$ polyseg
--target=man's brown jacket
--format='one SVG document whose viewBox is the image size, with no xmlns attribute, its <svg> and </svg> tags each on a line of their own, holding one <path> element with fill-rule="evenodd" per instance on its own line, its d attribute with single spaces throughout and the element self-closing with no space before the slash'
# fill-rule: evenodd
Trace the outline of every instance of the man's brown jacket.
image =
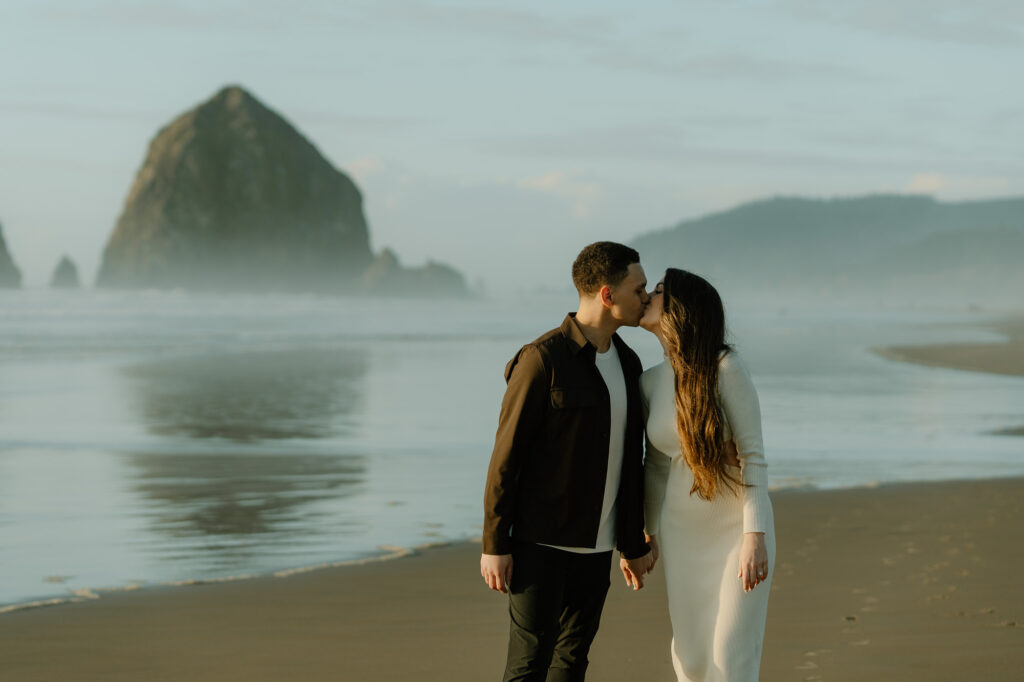
<svg viewBox="0 0 1024 682">
<path fill-rule="evenodd" d="M 505 369 L 507 386 L 486 482 L 483 546 L 484 554 L 510 554 L 513 540 L 564 546 L 592 547 L 596 545 L 607 472 L 610 424 L 610 397 L 595 363 L 596 348 L 588 342 L 570 313 L 560 326 L 521 348 Z M 616 505 L 616 544 L 627 559 L 638 558 L 650 551 L 643 534 L 643 421 L 639 380 L 643 368 L 637 356 L 618 335 L 613 335 L 627 389 L 627 411 L 621 480 Z"/>
</svg>

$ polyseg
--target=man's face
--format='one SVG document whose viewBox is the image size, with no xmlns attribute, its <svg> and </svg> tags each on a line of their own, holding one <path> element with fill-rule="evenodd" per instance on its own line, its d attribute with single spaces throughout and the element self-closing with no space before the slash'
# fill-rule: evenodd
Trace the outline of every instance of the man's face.
<svg viewBox="0 0 1024 682">
<path fill-rule="evenodd" d="M 612 316 L 626 326 L 637 326 L 650 299 L 646 291 L 647 280 L 643 269 L 638 262 L 629 265 L 626 276 L 616 287 L 609 287 Z"/>
</svg>

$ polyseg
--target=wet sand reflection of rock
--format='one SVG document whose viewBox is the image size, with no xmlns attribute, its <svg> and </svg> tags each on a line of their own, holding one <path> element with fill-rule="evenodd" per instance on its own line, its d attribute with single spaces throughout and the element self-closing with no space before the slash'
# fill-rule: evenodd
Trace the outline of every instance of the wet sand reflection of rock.
<svg viewBox="0 0 1024 682">
<path fill-rule="evenodd" d="M 365 458 L 356 455 L 292 454 L 174 454 L 136 453 L 128 456 L 130 464 L 137 470 L 135 489 L 156 505 L 150 509 L 154 529 L 179 537 L 196 536 L 239 536 L 259 534 L 288 533 L 282 541 L 294 540 L 314 523 L 291 524 L 310 517 L 308 504 L 327 499 L 336 499 L 354 494 L 365 479 Z M 217 549 L 211 544 L 203 547 Z"/>
<path fill-rule="evenodd" d="M 192 445 L 126 453 L 135 491 L 139 493 L 150 528 L 159 538 L 150 549 L 162 558 L 188 561 L 200 557 L 214 568 L 249 570 L 253 557 L 262 562 L 304 547 L 321 548 L 342 534 L 363 532 L 358 519 L 339 519 L 330 504 L 360 491 L 366 478 L 366 459 L 360 454 L 339 454 L 331 441 L 313 449 L 310 442 L 351 434 L 363 410 L 364 382 L 368 365 L 365 351 L 344 348 L 331 350 L 311 349 L 214 354 L 166 359 L 127 367 L 124 375 L 136 396 L 140 417 L 150 433 L 176 441 L 181 437 L 211 446 Z M 285 439 L 304 441 L 289 453 Z M 323 522 L 311 521 L 320 514 Z"/>
<path fill-rule="evenodd" d="M 157 435 L 181 435 L 197 438 L 221 438 L 240 442 L 292 438 L 321 438 L 344 433 L 353 420 L 344 417 L 362 411 L 362 384 L 368 365 L 366 353 L 360 349 L 302 350 L 221 354 L 176 358 L 132 366 L 125 371 L 133 387 L 141 395 L 140 408 L 148 430 Z"/>
</svg>

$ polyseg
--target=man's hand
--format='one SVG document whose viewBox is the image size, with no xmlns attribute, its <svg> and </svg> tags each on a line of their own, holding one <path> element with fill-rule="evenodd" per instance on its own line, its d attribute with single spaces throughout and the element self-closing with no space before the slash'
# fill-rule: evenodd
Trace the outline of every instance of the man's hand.
<svg viewBox="0 0 1024 682">
<path fill-rule="evenodd" d="M 513 563 L 511 554 L 498 555 L 481 554 L 481 574 L 490 589 L 506 594 L 512 578 Z"/>
<path fill-rule="evenodd" d="M 635 590 L 643 589 L 643 576 L 650 572 L 653 567 L 654 562 L 653 553 L 649 553 L 641 557 L 631 560 L 624 557 L 620 557 L 620 568 L 623 573 L 627 586 L 631 587 Z"/>
</svg>

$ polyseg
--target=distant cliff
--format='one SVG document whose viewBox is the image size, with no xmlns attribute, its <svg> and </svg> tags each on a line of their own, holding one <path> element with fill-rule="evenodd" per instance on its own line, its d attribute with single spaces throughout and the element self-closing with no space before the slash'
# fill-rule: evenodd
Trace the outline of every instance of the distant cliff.
<svg viewBox="0 0 1024 682">
<path fill-rule="evenodd" d="M 241 291 L 296 291 L 345 292 L 361 287 L 364 273 L 374 261 L 360 192 L 350 179 L 335 168 L 291 124 L 240 87 L 227 87 L 205 102 L 175 119 L 158 133 L 137 176 L 122 213 L 104 251 L 97 282 L 100 287 Z"/>
<path fill-rule="evenodd" d="M 6 245 L 2 232 L 2 226 L 0 226 L 0 288 L 16 288 L 20 287 L 21 281 L 21 274 L 8 251 Z"/>
<path fill-rule="evenodd" d="M 630 243 L 639 250 L 649 278 L 657 277 L 669 265 L 702 273 L 726 291 L 771 297 L 781 293 L 840 298 L 862 295 L 904 295 L 924 301 L 960 300 L 1006 302 L 1008 292 L 1024 291 L 1024 250 L 1024 198 L 947 203 L 921 196 L 882 195 L 843 199 L 778 198 L 750 203 L 639 236 Z"/>
</svg>

